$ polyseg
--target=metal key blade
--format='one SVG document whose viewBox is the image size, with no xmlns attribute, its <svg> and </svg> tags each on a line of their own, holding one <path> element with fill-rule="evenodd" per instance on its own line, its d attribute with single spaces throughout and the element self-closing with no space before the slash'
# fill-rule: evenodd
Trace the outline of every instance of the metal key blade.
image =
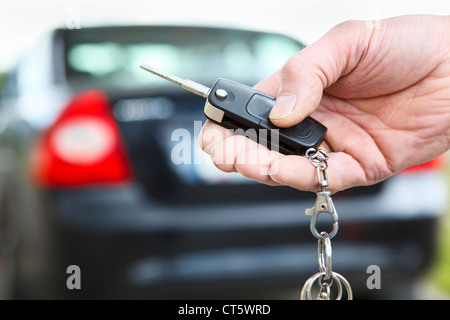
<svg viewBox="0 0 450 320">
<path fill-rule="evenodd" d="M 147 65 L 143 64 L 139 66 L 145 70 L 154 74 L 164 79 L 174 83 L 180 86 L 184 89 L 205 98 L 208 98 L 210 90 L 210 88 L 193 81 L 187 79 L 183 79 L 173 75 L 166 73 L 155 68 Z"/>
</svg>

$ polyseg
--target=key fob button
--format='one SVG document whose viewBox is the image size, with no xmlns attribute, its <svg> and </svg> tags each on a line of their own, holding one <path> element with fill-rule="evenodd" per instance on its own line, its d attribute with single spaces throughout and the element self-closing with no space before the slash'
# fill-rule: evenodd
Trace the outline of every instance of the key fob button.
<svg viewBox="0 0 450 320">
<path fill-rule="evenodd" d="M 261 120 L 267 120 L 269 116 L 269 114 L 275 102 L 275 99 L 265 96 L 258 94 L 254 94 L 248 103 L 246 107 L 247 113 Z"/>
<path fill-rule="evenodd" d="M 301 125 L 297 125 L 289 128 L 285 128 L 281 129 L 275 126 L 270 122 L 269 118 L 269 114 L 276 100 L 270 97 L 258 94 L 254 94 L 247 105 L 246 109 L 249 114 L 261 120 L 261 124 L 270 129 L 279 129 L 283 132 L 303 139 L 310 136 L 316 126 L 316 122 L 312 119 L 308 117 L 302 121 Z"/>
<path fill-rule="evenodd" d="M 228 94 L 226 90 L 222 89 L 219 89 L 215 91 L 215 95 L 219 100 L 223 100 L 227 98 Z"/>
</svg>

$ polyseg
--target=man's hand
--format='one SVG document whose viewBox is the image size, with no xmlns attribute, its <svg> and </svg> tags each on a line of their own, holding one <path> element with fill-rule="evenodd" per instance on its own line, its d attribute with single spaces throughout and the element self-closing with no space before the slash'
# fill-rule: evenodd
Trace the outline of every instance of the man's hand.
<svg viewBox="0 0 450 320">
<path fill-rule="evenodd" d="M 283 68 L 258 84 L 255 88 L 278 98 L 270 114 L 272 123 L 280 127 L 289 127 L 296 124 L 309 115 L 328 127 L 326 140 L 334 152 L 330 153 L 327 172 L 330 183 L 330 191 L 334 192 L 355 186 L 374 184 L 403 169 L 432 159 L 448 150 L 450 141 L 450 17 L 430 16 L 406 16 L 383 20 L 376 24 L 359 21 L 349 21 L 336 26 L 322 38 L 287 61 Z M 226 172 L 236 171 L 247 177 L 269 185 L 288 185 L 301 190 L 317 191 L 316 170 L 304 156 L 283 156 L 241 136 L 232 135 L 230 131 L 208 121 L 202 131 L 200 143 L 204 151 L 210 154 L 216 166 Z"/>
</svg>

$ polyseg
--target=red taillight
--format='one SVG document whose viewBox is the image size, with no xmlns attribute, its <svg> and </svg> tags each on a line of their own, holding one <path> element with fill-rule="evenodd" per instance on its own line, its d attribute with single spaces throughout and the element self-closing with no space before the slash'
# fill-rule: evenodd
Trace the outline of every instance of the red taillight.
<svg viewBox="0 0 450 320">
<path fill-rule="evenodd" d="M 412 173 L 430 170 L 439 170 L 444 168 L 446 164 L 446 155 L 444 154 L 432 160 L 406 169 L 401 172 L 402 173 Z"/>
<path fill-rule="evenodd" d="M 31 163 L 31 171 L 33 179 L 39 185 L 49 187 L 73 187 L 91 184 L 101 184 L 122 183 L 130 180 L 131 172 L 124 150 L 117 125 L 113 117 L 107 96 L 102 91 L 92 90 L 78 95 L 71 101 L 55 122 L 43 135 L 32 152 Z"/>
</svg>

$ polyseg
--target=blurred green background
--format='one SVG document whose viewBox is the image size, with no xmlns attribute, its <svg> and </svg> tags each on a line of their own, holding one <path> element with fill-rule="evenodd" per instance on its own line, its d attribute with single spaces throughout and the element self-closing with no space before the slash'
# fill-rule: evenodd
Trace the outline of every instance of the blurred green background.
<svg viewBox="0 0 450 320">
<path fill-rule="evenodd" d="M 440 298 L 450 299 L 450 201 L 448 202 L 446 214 L 441 219 L 439 226 L 438 245 L 436 259 L 432 268 L 431 269 L 428 277 L 431 283 L 437 290 L 436 295 L 440 296 Z M 447 164 L 445 173 L 448 182 L 450 185 L 450 166 Z"/>
</svg>

